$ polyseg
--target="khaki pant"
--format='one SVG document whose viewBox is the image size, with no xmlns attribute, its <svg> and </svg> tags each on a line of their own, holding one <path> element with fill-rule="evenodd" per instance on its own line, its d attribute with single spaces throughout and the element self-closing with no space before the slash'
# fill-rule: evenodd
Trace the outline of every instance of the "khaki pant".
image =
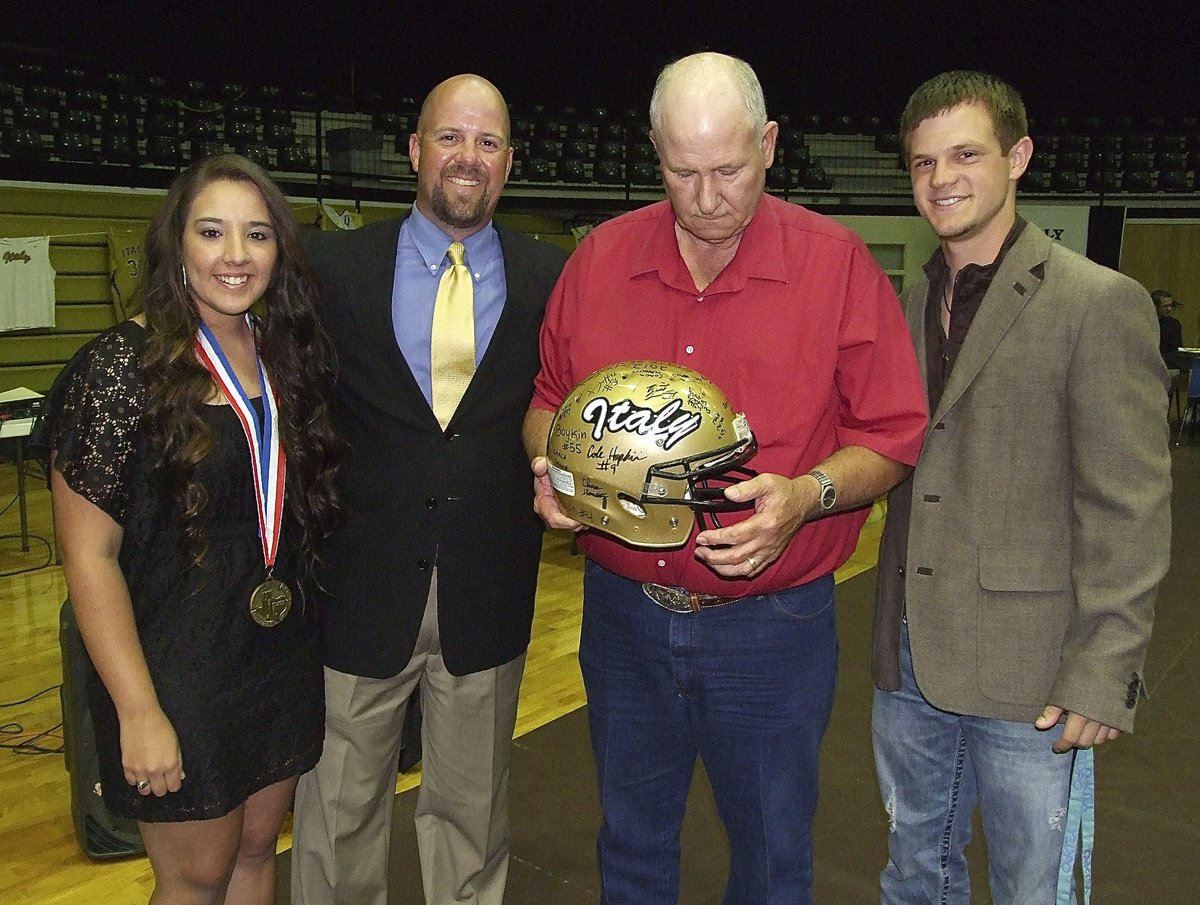
<svg viewBox="0 0 1200 905">
<path fill-rule="evenodd" d="M 497 668 L 460 677 L 448 673 L 443 662 L 438 634 L 436 570 L 414 654 L 400 675 L 385 679 L 357 677 L 326 668 L 326 733 L 322 758 L 315 769 L 301 777 L 296 793 L 292 861 L 292 905 L 387 905 L 390 835 L 398 761 L 406 702 L 420 680 L 423 764 L 415 820 L 426 905 L 502 905 L 509 860 L 508 776 L 519 689 L 525 662 L 524 654 Z"/>
</svg>

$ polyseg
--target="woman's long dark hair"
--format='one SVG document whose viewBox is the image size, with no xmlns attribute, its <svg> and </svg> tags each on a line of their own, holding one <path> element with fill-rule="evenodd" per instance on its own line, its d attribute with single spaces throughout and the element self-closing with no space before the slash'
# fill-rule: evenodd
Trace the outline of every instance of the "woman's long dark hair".
<svg viewBox="0 0 1200 905">
<path fill-rule="evenodd" d="M 198 464 L 212 452 L 213 438 L 201 415 L 213 392 L 213 378 L 195 356 L 194 343 L 201 319 L 185 283 L 183 239 L 193 201 L 211 183 L 224 180 L 254 185 L 266 204 L 277 241 L 277 261 L 260 305 L 262 314 L 257 323 L 260 353 L 278 403 L 280 438 L 287 455 L 286 504 L 304 532 L 303 546 L 311 564 L 317 542 L 334 530 L 339 516 L 333 478 L 343 448 L 330 423 L 329 402 L 335 377 L 335 354 L 320 321 L 320 300 L 317 283 L 304 258 L 294 217 L 278 187 L 258 165 L 238 155 L 219 155 L 192 166 L 175 180 L 145 235 L 145 272 L 138 292 L 148 331 L 139 364 L 148 389 L 143 426 L 167 492 L 180 504 L 182 537 L 197 565 L 204 561 L 207 546 L 197 518 L 207 503 L 207 494 L 195 475 Z"/>
</svg>

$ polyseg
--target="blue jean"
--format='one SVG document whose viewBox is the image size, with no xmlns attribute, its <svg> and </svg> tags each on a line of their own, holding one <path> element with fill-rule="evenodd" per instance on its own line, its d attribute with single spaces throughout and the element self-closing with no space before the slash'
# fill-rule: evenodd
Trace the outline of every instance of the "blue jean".
<svg viewBox="0 0 1200 905">
<path fill-rule="evenodd" d="M 588 562 L 585 569 L 583 618 L 579 656 L 585 684 L 603 817 L 597 848 L 604 905 L 673 905 L 679 897 L 680 828 L 697 755 L 704 763 L 729 840 L 732 861 L 724 905 L 811 904 L 812 864 L 811 825 L 817 801 L 819 745 L 828 721 L 836 679 L 837 639 L 831 575 L 800 587 L 691 613 L 673 613 L 652 602 L 638 584 Z"/>
<path fill-rule="evenodd" d="M 936 709 L 926 701 L 916 686 L 906 628 L 901 645 L 901 687 L 897 692 L 874 691 L 873 736 L 879 784 L 890 823 L 888 863 L 881 876 L 883 905 L 964 905 L 970 901 L 970 884 L 964 850 L 971 837 L 971 818 L 976 802 L 980 803 L 989 861 L 989 879 L 994 905 L 1050 905 L 1054 903 L 1069 794 L 1073 754 L 1054 754 L 1051 747 L 1061 730 L 1039 731 L 1032 724 L 960 715 Z"/>
</svg>

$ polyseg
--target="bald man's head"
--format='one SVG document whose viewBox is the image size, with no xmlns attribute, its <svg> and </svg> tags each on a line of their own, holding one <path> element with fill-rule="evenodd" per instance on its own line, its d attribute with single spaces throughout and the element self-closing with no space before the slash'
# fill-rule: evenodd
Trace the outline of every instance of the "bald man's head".
<svg viewBox="0 0 1200 905">
<path fill-rule="evenodd" d="M 465 74 L 448 79 L 432 89 L 422 105 L 416 133 L 409 138 L 410 159 L 418 177 L 416 206 L 420 212 L 435 222 L 451 237 L 460 240 L 484 227 L 491 219 L 511 168 L 512 152 L 508 111 L 503 97 L 491 82 L 477 75 Z"/>
</svg>

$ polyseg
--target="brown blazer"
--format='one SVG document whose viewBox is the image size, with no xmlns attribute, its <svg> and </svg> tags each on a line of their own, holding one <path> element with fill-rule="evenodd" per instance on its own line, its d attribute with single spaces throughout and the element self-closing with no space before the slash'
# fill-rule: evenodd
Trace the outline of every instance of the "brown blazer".
<svg viewBox="0 0 1200 905">
<path fill-rule="evenodd" d="M 924 447 L 913 475 L 892 492 L 880 554 L 873 660 L 874 681 L 882 690 L 898 689 L 901 618 L 906 612 L 917 684 L 930 704 L 950 712 L 1031 722 L 1049 702 L 1125 731 L 1131 730 L 1152 622 L 1154 597 L 1168 566 L 1170 541 L 1170 465 L 1166 413 L 1166 373 L 1160 356 L 1154 309 L 1142 286 L 1053 242 L 1031 223 L 1004 258 L 975 318 L 926 434 Z M 923 280 L 905 295 L 906 315 L 923 375 L 925 371 L 924 311 L 929 285 Z M 911 530 L 906 552 L 895 528 L 907 518 Z"/>
</svg>

